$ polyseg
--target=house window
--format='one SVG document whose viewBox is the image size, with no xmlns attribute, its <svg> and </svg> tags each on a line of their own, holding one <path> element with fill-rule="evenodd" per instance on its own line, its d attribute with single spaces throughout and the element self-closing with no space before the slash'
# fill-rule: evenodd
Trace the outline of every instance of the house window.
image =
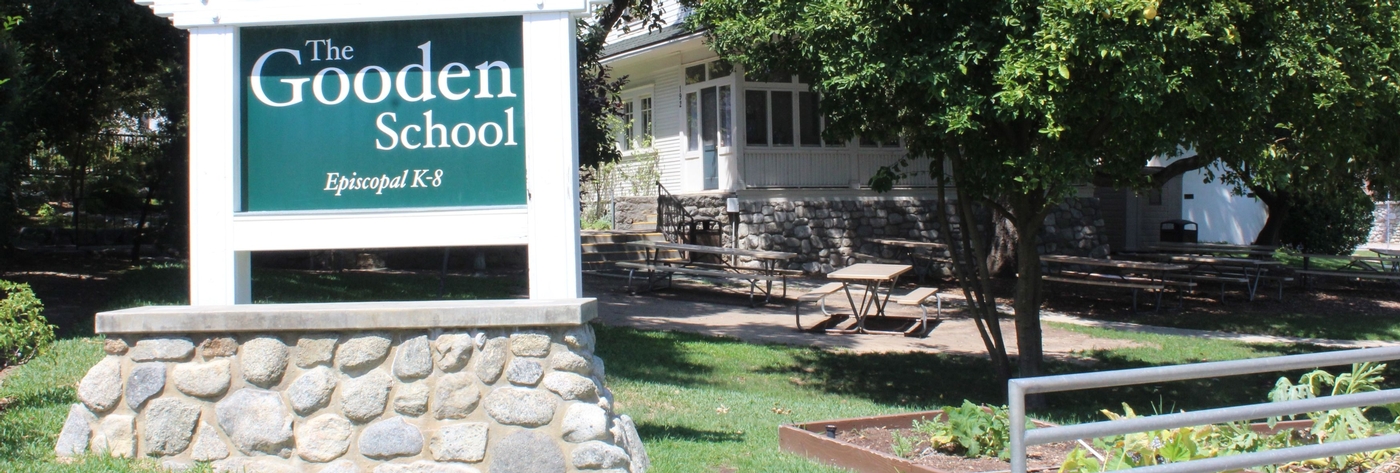
<svg viewBox="0 0 1400 473">
<path fill-rule="evenodd" d="M 1162 189 L 1158 187 L 1148 190 L 1148 204 L 1152 206 L 1159 206 L 1163 205 L 1163 196 Z"/>
<path fill-rule="evenodd" d="M 791 147 L 795 145 L 805 147 L 833 147 L 844 146 L 843 142 L 831 142 L 823 140 L 822 134 L 825 129 L 824 119 L 819 112 L 819 97 L 813 92 L 797 90 L 758 90 L 752 89 L 745 91 L 746 144 L 753 146 Z"/>
<path fill-rule="evenodd" d="M 650 139 L 653 134 L 653 103 L 651 95 L 639 95 L 624 98 L 622 105 L 623 112 L 622 117 L 623 123 L 617 139 L 619 150 L 628 151 L 635 149 L 649 146 Z"/>
<path fill-rule="evenodd" d="M 718 60 L 706 63 L 689 66 L 685 68 L 685 84 L 688 85 L 696 84 L 710 80 L 714 80 L 727 77 L 732 73 L 733 67 L 728 61 Z"/>
</svg>

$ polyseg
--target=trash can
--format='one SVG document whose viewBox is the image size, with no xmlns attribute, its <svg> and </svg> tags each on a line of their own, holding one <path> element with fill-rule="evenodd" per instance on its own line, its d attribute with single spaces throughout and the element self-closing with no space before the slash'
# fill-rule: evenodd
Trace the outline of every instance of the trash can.
<svg viewBox="0 0 1400 473">
<path fill-rule="evenodd" d="M 1196 223 L 1188 220 L 1180 219 L 1161 222 L 1160 227 L 1160 234 L 1159 238 L 1160 242 L 1187 243 L 1198 243 L 1198 227 Z"/>
<path fill-rule="evenodd" d="M 689 244 L 717 247 L 723 246 L 723 236 L 719 221 L 711 218 L 699 217 L 690 222 L 687 238 Z M 693 263 L 703 263 L 720 264 L 724 263 L 722 255 L 706 253 L 696 253 L 692 252 L 689 259 Z"/>
</svg>

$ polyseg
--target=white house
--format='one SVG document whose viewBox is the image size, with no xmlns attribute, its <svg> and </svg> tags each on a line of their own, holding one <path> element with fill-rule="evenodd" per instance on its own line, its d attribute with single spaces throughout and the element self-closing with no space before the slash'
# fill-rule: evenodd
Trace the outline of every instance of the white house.
<svg viewBox="0 0 1400 473">
<path fill-rule="evenodd" d="M 937 234 L 936 222 L 914 222 L 904 217 L 897 226 L 877 215 L 892 212 L 909 215 L 909 207 L 925 207 L 935 200 L 934 180 L 923 174 L 897 184 L 894 191 L 878 195 L 866 185 L 876 170 L 899 159 L 905 152 L 897 138 L 856 138 L 838 143 L 822 139 L 823 118 L 817 112 L 817 97 L 797 75 L 749 71 L 723 61 L 705 44 L 703 33 L 688 32 L 681 24 L 687 12 L 668 1 L 664 27 L 654 32 L 635 27 L 629 32 L 614 33 L 605 47 L 603 63 L 612 68 L 612 76 L 630 78 L 621 94 L 631 127 L 618 137 L 625 155 L 646 151 L 656 152 L 661 186 L 704 214 L 725 220 L 723 197 L 737 197 L 743 205 L 738 245 L 815 253 L 812 261 L 842 265 L 838 252 L 866 251 L 859 238 L 873 235 L 930 238 Z M 1085 253 L 1110 241 L 1114 250 L 1155 243 L 1160 221 L 1184 218 L 1199 223 L 1201 241 L 1249 242 L 1263 221 L 1258 202 L 1230 195 L 1228 186 L 1201 183 L 1200 173 L 1186 175 L 1152 196 L 1137 196 L 1130 192 L 1086 187 L 1058 219 L 1058 228 L 1047 227 L 1050 245 L 1074 247 Z M 793 220 L 765 222 L 765 208 L 793 208 L 790 218 L 798 219 L 796 207 L 843 208 L 834 202 L 859 202 L 859 216 L 844 219 L 868 219 L 842 226 L 855 241 L 832 248 L 813 242 L 805 250 L 790 228 L 758 228 L 765 223 L 794 228 Z M 651 150 L 636 150 L 649 134 Z M 876 217 L 863 216 L 867 209 Z"/>
</svg>

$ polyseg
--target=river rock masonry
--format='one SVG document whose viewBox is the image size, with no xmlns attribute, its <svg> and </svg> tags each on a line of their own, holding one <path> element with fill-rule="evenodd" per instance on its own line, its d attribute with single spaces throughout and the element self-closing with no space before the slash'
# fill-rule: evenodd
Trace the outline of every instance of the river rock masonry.
<svg viewBox="0 0 1400 473">
<path fill-rule="evenodd" d="M 587 322 L 597 313 L 592 299 L 559 301 L 491 301 L 269 305 L 209 307 L 155 307 L 104 313 L 98 315 L 98 332 L 107 335 L 107 357 L 92 367 L 78 385 L 79 402 L 72 405 L 55 447 L 57 456 L 105 455 L 159 459 L 166 468 L 179 471 L 207 462 L 216 471 L 543 473 L 604 472 L 643 473 L 650 463 L 631 419 L 613 412 L 613 399 L 604 382 L 604 363 L 594 355 L 595 336 Z"/>
</svg>

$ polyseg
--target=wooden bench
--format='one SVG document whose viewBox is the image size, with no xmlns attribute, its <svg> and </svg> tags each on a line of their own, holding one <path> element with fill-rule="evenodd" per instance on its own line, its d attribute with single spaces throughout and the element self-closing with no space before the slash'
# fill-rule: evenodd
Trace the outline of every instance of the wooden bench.
<svg viewBox="0 0 1400 473">
<path fill-rule="evenodd" d="M 750 299 L 752 304 L 759 280 L 770 282 L 779 281 L 783 282 L 783 297 L 786 297 L 787 274 L 782 273 L 768 274 L 763 274 L 755 272 L 738 272 L 665 265 L 653 265 L 637 262 L 616 262 L 616 267 L 628 269 L 628 288 L 632 295 L 636 292 L 632 282 L 636 271 L 644 271 L 648 273 L 648 285 L 649 289 L 656 281 L 662 279 L 655 274 L 663 274 L 669 286 L 672 274 L 682 274 L 704 278 L 746 281 L 750 283 Z"/>
<path fill-rule="evenodd" d="M 1133 280 L 1141 278 L 1131 278 L 1127 280 L 1115 280 L 1108 278 L 1093 278 L 1065 277 L 1050 275 L 1043 275 L 1042 280 L 1052 282 L 1132 289 L 1134 314 L 1138 313 L 1138 291 L 1150 291 L 1156 293 L 1155 311 L 1161 309 L 1161 296 L 1167 286 L 1167 281 L 1142 282 Z M 1106 275 L 1099 276 L 1111 276 L 1121 278 L 1122 276 Z"/>
<path fill-rule="evenodd" d="M 928 318 L 928 309 L 925 304 L 930 297 L 935 298 L 936 306 L 935 321 L 941 320 L 942 310 L 942 302 L 937 288 L 920 287 L 903 296 L 897 296 L 892 300 L 899 305 L 911 306 L 916 306 L 921 310 L 922 314 L 920 321 L 917 325 L 912 326 L 904 332 L 906 336 L 913 335 L 917 329 L 920 337 L 926 337 L 929 331 Z"/>
<path fill-rule="evenodd" d="M 1343 270 L 1295 270 L 1296 274 L 1310 275 L 1315 276 L 1341 277 L 1367 279 L 1395 281 L 1400 281 L 1400 273 L 1388 273 L 1357 271 Z"/>
<path fill-rule="evenodd" d="M 828 319 L 812 327 L 813 330 L 839 322 L 836 318 L 845 316 L 830 313 L 826 307 L 826 298 L 842 290 L 844 285 L 838 282 L 831 282 L 798 296 L 795 305 L 795 314 L 796 324 L 799 331 L 807 330 L 802 327 L 800 319 L 800 311 L 802 303 L 807 302 L 817 302 L 821 311 Z"/>
</svg>

